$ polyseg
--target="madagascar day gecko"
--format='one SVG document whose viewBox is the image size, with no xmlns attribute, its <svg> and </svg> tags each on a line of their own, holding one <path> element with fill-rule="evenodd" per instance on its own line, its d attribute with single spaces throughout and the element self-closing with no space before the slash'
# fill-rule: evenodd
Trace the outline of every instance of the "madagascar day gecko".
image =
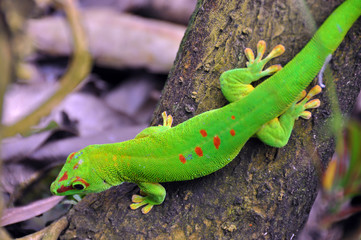
<svg viewBox="0 0 361 240">
<path fill-rule="evenodd" d="M 70 195 L 80 193 L 100 192 L 125 182 L 132 182 L 138 184 L 142 195 L 133 195 L 131 209 L 136 209 L 143 206 L 142 213 L 148 213 L 154 205 L 159 205 L 165 200 L 166 192 L 159 182 L 183 181 L 205 176 L 222 168 L 235 158 L 249 138 L 255 136 L 268 145 L 278 147 L 286 145 L 290 136 L 295 120 L 300 117 L 307 119 L 311 117 L 311 113 L 305 109 L 317 108 L 321 102 L 317 99 L 309 100 L 322 90 L 317 84 L 306 96 L 305 88 L 309 85 L 320 70 L 327 57 L 335 51 L 352 25 L 361 14 L 361 0 L 346 0 L 332 13 L 318 30 L 308 44 L 283 68 L 278 65 L 274 65 L 263 71 L 264 65 L 271 59 L 280 55 L 284 52 L 284 48 L 281 44 L 274 48 L 266 58 L 262 59 L 266 46 L 265 41 L 259 41 L 257 45 L 257 55 L 255 59 L 252 49 L 246 48 L 245 53 L 248 59 L 247 68 L 234 69 L 223 73 L 220 78 L 221 90 L 230 104 L 218 109 L 208 111 L 198 115 L 172 128 L 172 117 L 163 113 L 163 126 L 149 127 L 145 129 L 133 139 L 125 142 L 97 145 L 91 145 L 69 155 L 58 177 L 51 185 L 51 192 L 56 195 Z M 249 84 L 267 75 L 273 75 L 255 88 Z"/>
</svg>

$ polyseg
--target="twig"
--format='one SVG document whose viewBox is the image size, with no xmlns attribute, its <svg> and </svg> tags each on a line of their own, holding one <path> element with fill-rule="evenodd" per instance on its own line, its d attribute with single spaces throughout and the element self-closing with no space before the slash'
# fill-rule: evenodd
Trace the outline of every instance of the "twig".
<svg viewBox="0 0 361 240">
<path fill-rule="evenodd" d="M 79 15 L 75 5 L 74 1 L 70 0 L 55 1 L 59 3 L 66 13 L 69 22 L 73 37 L 74 51 L 73 59 L 72 60 L 65 75 L 61 79 L 59 89 L 46 101 L 31 113 L 11 126 L 4 126 L 3 133 L 3 137 L 9 137 L 19 133 L 23 134 L 30 130 L 30 128 L 38 123 L 41 118 L 49 114 L 54 107 L 62 101 L 64 97 L 68 95 L 72 91 L 81 83 L 88 74 L 91 68 L 92 63 L 91 56 L 88 50 L 88 46 L 85 33 L 81 24 Z"/>
</svg>

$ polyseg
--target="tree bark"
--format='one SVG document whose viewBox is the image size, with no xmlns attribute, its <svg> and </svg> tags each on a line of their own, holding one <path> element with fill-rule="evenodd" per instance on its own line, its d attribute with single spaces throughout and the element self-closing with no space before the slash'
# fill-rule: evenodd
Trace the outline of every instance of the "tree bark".
<svg viewBox="0 0 361 240">
<path fill-rule="evenodd" d="M 222 169 L 210 175 L 191 181 L 166 183 L 167 196 L 163 205 L 157 206 L 147 215 L 129 209 L 131 196 L 140 190 L 133 184 L 124 184 L 101 193 L 88 195 L 68 213 L 70 225 L 60 239 L 80 238 L 101 239 L 294 239 L 305 223 L 317 192 L 320 174 L 334 151 L 334 144 L 325 124 L 331 114 L 327 88 L 320 97 L 322 106 L 313 112 L 312 120 L 297 120 L 290 140 L 286 147 L 278 149 L 267 146 L 256 139 L 250 139 L 236 159 Z M 213 0 L 199 2 L 190 22 L 163 93 L 161 101 L 154 114 L 152 125 L 160 124 L 160 113 L 165 110 L 175 118 L 175 125 L 205 111 L 223 106 L 227 103 L 220 91 L 219 77 L 222 72 L 237 67 L 244 67 L 246 61 L 243 51 L 246 46 L 254 49 L 258 40 L 265 40 L 270 48 L 280 43 L 285 45 L 286 53 L 272 62 L 284 65 L 298 53 L 312 36 L 298 1 L 288 1 Z M 361 21 L 359 20 L 351 29 L 334 55 L 331 65 L 342 112 L 348 115 L 360 90 L 361 80 L 360 57 L 361 47 Z M 308 0 L 307 3 L 318 27 L 342 1 L 336 1 Z"/>
</svg>

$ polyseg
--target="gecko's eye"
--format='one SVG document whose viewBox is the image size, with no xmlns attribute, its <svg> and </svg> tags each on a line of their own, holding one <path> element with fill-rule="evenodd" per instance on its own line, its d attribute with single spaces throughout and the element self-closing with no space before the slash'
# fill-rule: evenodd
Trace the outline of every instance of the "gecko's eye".
<svg viewBox="0 0 361 240">
<path fill-rule="evenodd" d="M 77 182 L 78 183 L 73 183 L 72 187 L 77 190 L 83 190 L 85 187 L 85 185 L 81 183 Z"/>
</svg>

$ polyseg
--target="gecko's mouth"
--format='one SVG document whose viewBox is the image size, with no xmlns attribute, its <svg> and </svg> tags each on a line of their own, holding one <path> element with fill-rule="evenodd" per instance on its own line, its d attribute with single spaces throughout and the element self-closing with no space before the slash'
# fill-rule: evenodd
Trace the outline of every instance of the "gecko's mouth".
<svg viewBox="0 0 361 240">
<path fill-rule="evenodd" d="M 63 185 L 61 185 L 60 189 L 57 184 L 55 183 L 57 182 L 53 182 L 51 185 L 50 190 L 53 195 L 60 195 L 58 194 L 63 193 L 69 190 L 75 189 L 71 186 L 66 187 Z"/>
<path fill-rule="evenodd" d="M 60 185 L 62 186 L 58 189 L 57 190 L 56 192 L 59 194 L 59 193 L 63 193 L 67 191 L 75 189 L 71 186 L 64 187 L 66 186 L 62 185 Z"/>
</svg>

